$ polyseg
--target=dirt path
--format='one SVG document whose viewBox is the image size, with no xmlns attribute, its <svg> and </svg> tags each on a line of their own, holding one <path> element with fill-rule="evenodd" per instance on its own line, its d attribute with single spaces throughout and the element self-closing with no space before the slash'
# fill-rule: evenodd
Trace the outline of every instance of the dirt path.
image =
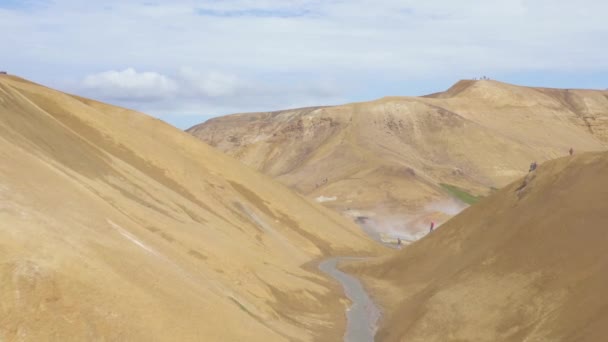
<svg viewBox="0 0 608 342">
<path fill-rule="evenodd" d="M 347 311 L 347 327 L 344 336 L 344 341 L 349 342 L 367 342 L 374 341 L 374 336 L 377 329 L 377 322 L 380 316 L 379 308 L 375 304 L 367 293 L 358 279 L 337 269 L 337 265 L 340 261 L 353 260 L 364 260 L 360 258 L 342 257 L 336 257 L 325 260 L 319 264 L 319 269 L 333 278 L 340 282 L 347 297 L 351 300 L 352 304 Z"/>
</svg>

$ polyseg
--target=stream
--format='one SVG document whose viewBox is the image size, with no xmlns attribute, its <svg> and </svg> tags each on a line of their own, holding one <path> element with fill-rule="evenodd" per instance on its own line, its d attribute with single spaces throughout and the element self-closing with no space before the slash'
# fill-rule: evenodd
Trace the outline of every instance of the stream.
<svg viewBox="0 0 608 342">
<path fill-rule="evenodd" d="M 374 341 L 374 336 L 377 329 L 377 322 L 380 316 L 380 311 L 365 290 L 360 281 L 356 278 L 339 270 L 336 265 L 341 261 L 346 260 L 363 260 L 362 258 L 344 257 L 335 257 L 323 261 L 319 265 L 320 270 L 338 281 L 342 286 L 346 295 L 353 304 L 346 310 L 347 318 L 347 324 L 346 331 L 344 335 L 344 341 L 349 342 L 367 342 Z"/>
</svg>

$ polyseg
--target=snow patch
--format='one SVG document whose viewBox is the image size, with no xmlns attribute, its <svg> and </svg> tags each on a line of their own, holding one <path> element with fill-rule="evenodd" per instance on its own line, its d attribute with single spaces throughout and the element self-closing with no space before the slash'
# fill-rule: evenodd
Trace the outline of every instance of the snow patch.
<svg viewBox="0 0 608 342">
<path fill-rule="evenodd" d="M 322 196 L 320 196 L 315 199 L 318 203 L 321 203 L 335 201 L 338 199 L 336 196 L 330 197 Z"/>
<path fill-rule="evenodd" d="M 124 237 L 126 238 L 133 243 L 146 251 L 158 257 L 158 253 L 154 250 L 145 244 L 136 237 L 127 231 L 123 228 L 116 224 L 112 221 L 108 219 L 107 222 L 114 228 Z"/>
</svg>

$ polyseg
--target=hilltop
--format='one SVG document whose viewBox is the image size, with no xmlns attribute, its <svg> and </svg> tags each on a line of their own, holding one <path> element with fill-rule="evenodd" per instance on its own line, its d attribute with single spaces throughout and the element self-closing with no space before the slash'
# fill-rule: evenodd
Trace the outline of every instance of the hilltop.
<svg viewBox="0 0 608 342">
<path fill-rule="evenodd" d="M 383 341 L 601 341 L 608 335 L 608 297 L 604 294 L 608 276 L 608 257 L 605 251 L 608 240 L 608 173 L 608 152 L 562 158 L 540 165 L 538 169 L 460 214 L 437 230 L 396 255 L 367 265 L 350 267 L 365 277 L 368 285 L 383 302 L 386 312 L 385 319 L 377 337 Z"/>
<path fill-rule="evenodd" d="M 316 270 L 316 261 L 331 255 L 366 255 L 378 253 L 377 247 L 353 224 L 335 213 L 292 192 L 288 188 L 226 156 L 189 135 L 147 115 L 49 89 L 14 76 L 0 75 L 0 282 L 0 340 L 162 340 L 199 341 L 204 340 L 285 341 L 337 340 L 343 333 L 345 299 L 338 285 Z"/>
<path fill-rule="evenodd" d="M 295 189 L 302 194 L 362 223 L 371 222 L 373 228 L 386 232 L 399 231 L 415 238 L 427 231 L 430 220 L 445 221 L 464 208 L 525 174 L 532 160 L 540 162 L 566 155 L 571 146 L 576 152 L 605 150 L 608 145 L 608 91 L 553 89 L 524 87 L 488 80 L 478 81 L 460 81 L 447 91 L 422 97 L 388 97 L 373 101 L 329 107 L 306 108 L 264 113 L 238 114 L 215 118 L 187 130 L 193 135 Z"/>
</svg>

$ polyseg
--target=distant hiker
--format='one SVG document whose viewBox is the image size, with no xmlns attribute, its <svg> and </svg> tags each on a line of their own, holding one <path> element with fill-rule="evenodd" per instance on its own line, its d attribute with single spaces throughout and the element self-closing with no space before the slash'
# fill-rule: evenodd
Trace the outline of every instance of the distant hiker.
<svg viewBox="0 0 608 342">
<path fill-rule="evenodd" d="M 573 148 L 571 147 L 569 150 L 569 155 L 572 156 L 574 152 Z"/>
<path fill-rule="evenodd" d="M 530 167 L 529 172 L 531 172 L 535 170 L 536 170 L 537 166 L 537 162 L 535 161 L 532 163 L 531 163 Z"/>
<path fill-rule="evenodd" d="M 400 238 L 398 236 L 397 241 L 397 245 L 400 246 L 402 245 L 402 242 Z"/>
<path fill-rule="evenodd" d="M 431 221 L 429 233 L 433 231 L 435 226 L 435 222 L 433 221 Z"/>
</svg>

